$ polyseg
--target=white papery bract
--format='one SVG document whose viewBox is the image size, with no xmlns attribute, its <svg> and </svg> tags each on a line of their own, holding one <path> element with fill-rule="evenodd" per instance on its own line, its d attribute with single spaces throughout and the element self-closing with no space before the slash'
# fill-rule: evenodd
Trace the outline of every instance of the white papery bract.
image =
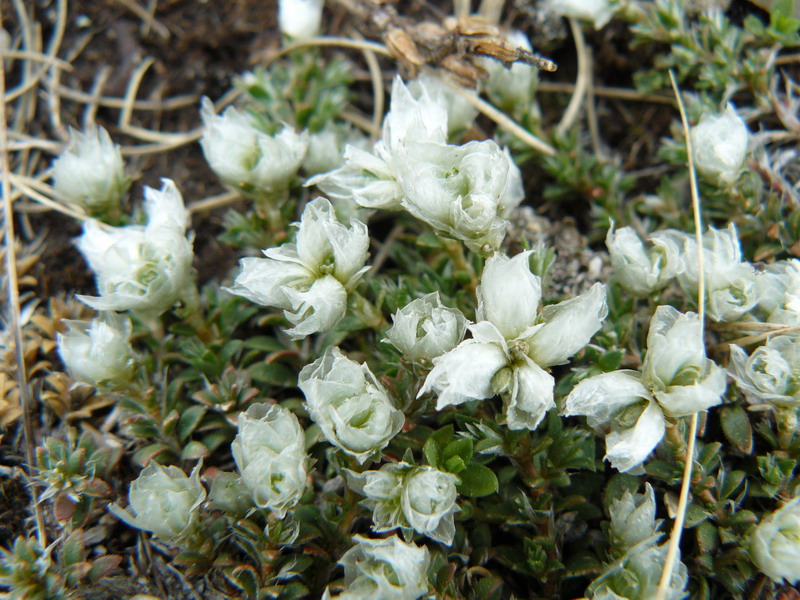
<svg viewBox="0 0 800 600">
<path fill-rule="evenodd" d="M 749 140 L 749 133 L 746 125 L 730 102 L 723 113 L 717 114 L 704 114 L 699 123 L 691 129 L 691 140 L 694 153 L 694 161 L 699 173 L 721 185 L 732 185 L 737 179 L 742 169 L 747 152 Z"/>
<path fill-rule="evenodd" d="M 301 41 L 318 35 L 320 31 L 324 0 L 280 0 L 278 7 L 278 23 L 281 32 L 295 40 Z"/>
<path fill-rule="evenodd" d="M 447 545 L 451 545 L 455 534 L 454 513 L 459 510 L 456 504 L 458 477 L 429 466 L 416 466 L 402 462 L 395 464 L 385 464 L 380 470 L 357 473 L 348 471 L 348 481 L 351 487 L 368 498 L 362 503 L 373 510 L 373 531 L 380 533 L 399 528 L 411 529 Z"/>
<path fill-rule="evenodd" d="M 77 296 L 84 302 L 95 309 L 117 311 L 132 310 L 149 317 L 156 317 L 168 310 L 177 302 L 196 293 L 192 279 L 192 243 L 184 234 L 190 220 L 179 191 L 171 180 L 163 179 L 164 184 L 161 190 L 146 187 L 144 208 L 147 218 L 147 226 L 135 225 L 117 228 L 104 227 L 94 220 L 84 223 L 84 234 L 75 242 L 96 275 L 99 297 Z"/>
<path fill-rule="evenodd" d="M 756 280 L 756 273 L 752 265 L 742 261 L 739 241 L 735 226 L 731 223 L 726 230 L 717 230 L 710 227 L 703 237 L 703 254 L 706 297 L 706 308 L 708 316 L 715 321 L 732 321 L 737 320 L 754 308 L 759 300 L 759 292 Z M 667 230 L 651 234 L 651 240 L 662 247 L 667 263 L 667 269 L 675 273 L 682 288 L 690 295 L 696 295 L 698 287 L 699 271 L 697 258 L 698 252 L 695 236 L 674 230 Z"/>
<path fill-rule="evenodd" d="M 163 467 L 152 460 L 131 484 L 129 491 L 129 508 L 134 511 L 135 515 L 113 503 L 109 508 L 112 513 L 126 523 L 136 528 L 151 532 L 166 541 L 181 541 L 194 532 L 198 524 L 200 506 L 206 498 L 206 492 L 199 479 L 200 463 L 195 467 L 189 477 L 177 466 Z"/>
<path fill-rule="evenodd" d="M 635 494 L 625 491 L 621 498 L 613 500 L 609 510 L 609 515 L 611 520 L 609 528 L 609 539 L 617 549 L 628 549 L 653 537 L 657 532 L 655 495 L 652 487 L 649 483 L 645 483 L 645 491 L 641 494 Z"/>
<path fill-rule="evenodd" d="M 426 71 L 421 73 L 416 79 L 409 82 L 408 89 L 415 98 L 419 98 L 426 94 L 437 104 L 445 109 L 447 114 L 447 131 L 449 136 L 464 131 L 471 125 L 478 113 L 477 109 L 467 100 L 455 92 L 446 84 Z M 468 93 L 474 94 L 474 92 L 468 91 Z"/>
<path fill-rule="evenodd" d="M 286 332 L 293 338 L 300 339 L 314 333 L 327 330 L 336 325 L 346 312 L 348 294 L 356 285 L 367 268 L 364 264 L 368 254 L 369 239 L 366 225 L 353 219 L 349 228 L 339 222 L 330 201 L 320 197 L 307 204 L 302 215 L 294 242 L 264 251 L 266 258 L 244 258 L 241 262 L 242 270 L 229 291 L 262 305 L 284 309 L 284 315 L 295 326 Z"/>
<path fill-rule="evenodd" d="M 212 101 L 203 97 L 201 112 L 204 128 L 203 136 L 200 141 L 206 160 L 223 182 L 249 192 L 277 192 L 285 189 L 302 164 L 308 148 L 308 135 L 305 131 L 298 135 L 291 127 L 285 127 L 273 137 L 259 129 L 252 117 L 232 107 L 227 108 L 222 115 L 216 115 Z"/>
<path fill-rule="evenodd" d="M 53 187 L 57 193 L 94 214 L 110 212 L 118 208 L 127 190 L 129 181 L 124 174 L 124 165 L 119 146 L 113 143 L 107 131 L 102 126 L 82 132 L 70 130 L 71 141 L 65 150 L 52 164 Z"/>
<path fill-rule="evenodd" d="M 319 359 L 303 368 L 299 375 L 299 386 L 305 395 L 307 408 L 311 417 L 319 426 L 327 440 L 362 463 L 384 448 L 401 429 L 405 420 L 403 413 L 397 409 L 384 388 L 366 365 L 361 365 L 349 359 L 336 347 L 329 347 Z"/>
<path fill-rule="evenodd" d="M 474 337 L 434 360 L 434 367 L 428 375 L 419 394 L 434 390 L 438 395 L 436 410 L 470 401 L 489 398 L 497 394 L 503 396 L 507 427 L 511 429 L 535 429 L 553 404 L 554 379 L 545 369 L 563 363 L 585 346 L 600 327 L 607 311 L 604 285 L 596 284 L 585 294 L 538 311 L 541 297 L 541 279 L 529 271 L 529 250 L 511 258 L 498 254 L 487 260 L 478 290 L 478 323 L 468 327 Z"/>
<path fill-rule="evenodd" d="M 766 265 L 763 271 L 756 276 L 756 282 L 759 297 L 758 306 L 766 314 L 768 322 L 792 325 L 800 323 L 800 259 L 791 259 Z"/>
<path fill-rule="evenodd" d="M 386 340 L 400 350 L 406 360 L 428 367 L 433 359 L 451 350 L 462 341 L 466 331 L 467 320 L 459 310 L 442 305 L 437 291 L 412 301 L 397 311 L 393 317 L 393 324 L 386 333 Z"/>
<path fill-rule="evenodd" d="M 641 372 L 622 370 L 590 377 L 579 383 L 566 398 L 563 415 L 586 415 L 589 426 L 601 431 L 611 430 L 606 435 L 607 458 L 615 468 L 623 472 L 637 470 L 665 434 L 666 416 L 677 417 L 687 416 L 720 403 L 726 387 L 725 371 L 705 356 L 702 324 L 695 313 L 684 314 L 669 306 L 659 306 L 652 318 L 647 340 L 648 349 Z"/>
<path fill-rule="evenodd" d="M 479 58 L 480 66 L 488 73 L 488 77 L 482 82 L 483 89 L 494 104 L 503 110 L 513 115 L 525 114 L 530 111 L 530 107 L 533 102 L 534 84 L 537 78 L 537 70 L 528 65 L 516 62 L 509 67 L 505 66 L 502 62 L 489 58 Z M 516 30 L 507 34 L 507 40 L 511 46 L 529 51 L 533 50 L 528 38 L 523 32 Z"/>
<path fill-rule="evenodd" d="M 412 543 L 404 543 L 396 535 L 382 539 L 370 539 L 358 535 L 353 537 L 356 545 L 346 552 L 338 562 L 344 567 L 346 591 L 336 596 L 340 600 L 416 600 L 425 594 L 429 587 L 427 572 L 430 565 L 431 558 L 426 546 L 419 547 Z M 331 599 L 330 592 L 326 589 L 322 599 Z"/>
<path fill-rule="evenodd" d="M 58 352 L 73 379 L 92 385 L 106 385 L 111 387 L 128 381 L 132 378 L 135 361 L 133 350 L 129 342 L 132 328 L 130 320 L 127 316 L 118 315 L 114 313 L 104 313 L 90 322 L 71 320 L 62 321 L 68 328 L 67 333 L 57 334 Z"/>
<path fill-rule="evenodd" d="M 675 264 L 670 265 L 667 261 L 665 249 L 656 241 L 650 249 L 646 248 L 644 243 L 631 227 L 624 227 L 614 231 L 613 222 L 607 233 L 606 242 L 615 278 L 625 290 L 636 297 L 643 298 L 666 285 L 669 280 L 675 275 Z M 677 266 L 682 269 L 682 263 Z"/>
<path fill-rule="evenodd" d="M 767 403 L 784 408 L 800 408 L 800 340 L 795 336 L 781 335 L 770 339 L 762 346 L 753 351 L 749 357 L 744 350 L 735 345 L 731 345 L 731 357 L 730 374 L 745 394 L 749 402 L 755 404 Z"/>
<path fill-rule="evenodd" d="M 606 25 L 613 15 L 614 10 L 609 0 L 547 0 L 547 5 L 548 9 L 562 16 L 584 20 L 590 22 L 596 30 Z"/>
<path fill-rule="evenodd" d="M 382 131 L 382 138 L 376 146 L 376 153 L 388 160 L 410 143 L 430 142 L 436 144 L 445 144 L 447 140 L 448 122 L 448 107 L 436 91 L 428 89 L 424 79 L 418 83 L 416 97 L 404 83 L 398 75 L 393 81 L 390 103 L 390 111 L 385 115 Z"/>
<path fill-rule="evenodd" d="M 251 405 L 246 412 L 239 414 L 238 433 L 231 446 L 233 455 L 243 483 L 251 495 L 256 506 L 273 511 L 279 518 L 283 518 L 288 510 L 298 503 L 306 488 L 309 462 L 305 449 L 304 433 L 296 417 L 290 410 L 274 404 L 261 403 Z"/>
<path fill-rule="evenodd" d="M 750 546 L 750 553 L 753 561 L 760 571 L 768 576 L 776 582 L 784 581 L 788 584 L 797 584 L 800 580 L 800 569 L 798 569 L 798 557 L 800 553 L 800 498 L 798 496 L 764 519 L 756 528 L 751 537 Z"/>
</svg>

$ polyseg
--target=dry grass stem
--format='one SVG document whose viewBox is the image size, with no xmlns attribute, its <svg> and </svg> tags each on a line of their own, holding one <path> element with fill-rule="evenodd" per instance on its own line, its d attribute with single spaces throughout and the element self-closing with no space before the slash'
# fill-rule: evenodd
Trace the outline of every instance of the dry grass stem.
<svg viewBox="0 0 800 600">
<path fill-rule="evenodd" d="M 576 48 L 578 69 L 576 83 L 568 105 L 556 129 L 557 135 L 564 135 L 575 123 L 579 115 L 581 107 L 585 99 L 590 79 L 592 75 L 590 62 L 588 58 L 588 51 L 580 24 L 573 18 L 568 19 Z"/>
<path fill-rule="evenodd" d="M 223 193 L 208 197 L 190 204 L 187 207 L 191 214 L 195 214 L 203 212 L 207 212 L 218 208 L 230 205 L 238 200 L 242 199 L 242 195 L 236 190 L 232 189 Z"/>
</svg>

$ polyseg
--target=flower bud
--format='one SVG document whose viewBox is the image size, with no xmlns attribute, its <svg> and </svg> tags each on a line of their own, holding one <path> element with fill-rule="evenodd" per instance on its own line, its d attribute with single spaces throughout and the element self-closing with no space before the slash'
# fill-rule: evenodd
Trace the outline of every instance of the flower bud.
<svg viewBox="0 0 800 600">
<path fill-rule="evenodd" d="M 702 175 L 722 185 L 729 186 L 737 180 L 742 168 L 747 152 L 749 140 L 749 133 L 746 125 L 730 102 L 725 111 L 717 115 L 704 114 L 699 123 L 691 129 L 691 139 L 696 167 Z"/>
<path fill-rule="evenodd" d="M 200 506 L 206 497 L 206 492 L 199 479 L 200 463 L 196 466 L 189 477 L 177 466 L 164 467 L 151 460 L 136 480 L 131 483 L 129 493 L 129 508 L 135 512 L 135 516 L 115 504 L 110 506 L 111 512 L 131 526 L 148 531 L 167 541 L 179 541 L 191 534 L 198 524 Z"/>
<path fill-rule="evenodd" d="M 319 34 L 324 0 L 279 0 L 278 19 L 280 31 L 284 34 L 298 41 L 306 40 Z"/>
<path fill-rule="evenodd" d="M 447 84 L 425 71 L 420 74 L 416 79 L 409 82 L 408 89 L 414 98 L 419 100 L 425 93 L 445 110 L 447 114 L 448 135 L 452 135 L 467 130 L 479 112 L 470 102 L 452 90 Z M 475 94 L 471 91 L 467 92 Z"/>
<path fill-rule="evenodd" d="M 586 595 L 591 600 L 651 600 L 656 597 L 667 552 L 667 544 L 659 545 L 645 543 L 631 549 L 623 559 L 609 565 L 601 575 L 590 584 Z M 687 596 L 685 591 L 688 581 L 688 571 L 684 563 L 678 562 L 666 587 L 665 600 L 681 600 Z"/>
<path fill-rule="evenodd" d="M 609 0 L 549 0 L 548 5 L 550 10 L 562 16 L 579 19 L 591 22 L 595 29 L 599 29 L 605 26 L 611 18 L 613 14 L 613 8 Z"/>
<path fill-rule="evenodd" d="M 751 537 L 750 552 L 753 561 L 760 571 L 778 583 L 783 580 L 788 584 L 797 584 L 800 580 L 800 571 L 798 567 L 798 555 L 800 555 L 800 497 L 794 499 L 764 519 L 756 528 Z"/>
<path fill-rule="evenodd" d="M 306 154 L 308 143 L 308 133 L 298 134 L 287 126 L 273 137 L 258 129 L 252 118 L 231 106 L 221 115 L 216 115 L 212 102 L 207 98 L 203 98 L 201 113 L 205 131 L 200 142 L 207 161 L 216 174 L 227 184 L 249 191 L 273 192 L 286 189 L 290 180 L 297 172 Z"/>
<path fill-rule="evenodd" d="M 459 310 L 446 307 L 442 305 L 437 291 L 412 301 L 394 314 L 392 327 L 386 332 L 387 341 L 393 344 L 407 360 L 426 366 L 430 365 L 433 359 L 451 350 L 461 342 L 465 334 L 467 321 Z"/>
<path fill-rule="evenodd" d="M 615 278 L 626 291 L 639 298 L 644 298 L 667 283 L 670 273 L 666 268 L 666 259 L 662 250 L 657 246 L 648 251 L 640 238 L 631 227 L 624 227 L 614 231 L 613 222 L 607 233 L 606 244 L 609 251 Z"/>
<path fill-rule="evenodd" d="M 111 212 L 118 208 L 128 189 L 129 181 L 124 174 L 124 165 L 119 147 L 114 145 L 107 131 L 100 126 L 82 133 L 71 129 L 71 142 L 61 156 L 53 162 L 53 186 L 56 192 L 95 215 Z"/>
<path fill-rule="evenodd" d="M 129 340 L 131 332 L 131 323 L 129 317 L 110 313 L 104 313 L 89 323 L 81 321 L 69 320 L 64 321 L 68 328 L 66 333 L 57 335 L 58 351 L 71 376 L 76 380 L 96 386 L 102 384 L 109 386 L 129 381 L 133 374 L 135 359 Z"/>
<path fill-rule="evenodd" d="M 644 494 L 632 494 L 626 491 L 621 498 L 613 501 L 609 511 L 611 522 L 609 529 L 609 536 L 616 547 L 623 549 L 627 549 L 657 534 L 655 515 L 656 508 L 654 491 L 650 484 L 646 482 Z"/>
<path fill-rule="evenodd" d="M 501 61 L 489 58 L 479 58 L 480 65 L 490 76 L 483 82 L 483 86 L 490 100 L 499 108 L 515 116 L 529 113 L 533 103 L 534 83 L 537 77 L 537 69 L 523 63 L 513 63 L 509 68 Z M 507 40 L 510 45 L 516 48 L 532 51 L 532 47 L 527 36 L 522 31 L 512 31 L 507 36 Z"/>
<path fill-rule="evenodd" d="M 416 600 L 425 594 L 429 587 L 427 573 L 431 559 L 426 546 L 419 547 L 412 543 L 404 543 L 396 535 L 382 539 L 371 539 L 356 535 L 353 539 L 357 544 L 345 553 L 339 562 L 345 568 L 345 584 L 347 591 L 337 597 L 343 600 L 375 600 L 379 599 L 406 600 Z M 329 592 L 326 590 L 324 598 L 330 598 Z"/>
<path fill-rule="evenodd" d="M 751 403 L 757 404 L 767 402 L 780 407 L 791 408 L 800 407 L 800 344 L 795 336 L 781 335 L 770 339 L 762 346 L 758 348 L 749 357 L 739 346 L 731 345 L 731 361 L 730 374 L 736 381 Z"/>
<path fill-rule="evenodd" d="M 291 411 L 275 404 L 260 403 L 252 405 L 239 416 L 238 433 L 231 446 L 233 455 L 244 484 L 251 494 L 255 505 L 275 512 L 282 519 L 287 510 L 298 503 L 306 488 L 309 461 L 305 451 L 303 431 L 296 417 Z"/>
<path fill-rule="evenodd" d="M 361 365 L 345 357 L 337 347 L 329 347 L 319 359 L 303 368 L 299 376 L 299 386 L 306 396 L 306 405 L 312 418 L 319 426 L 326 439 L 346 453 L 355 457 L 362 464 L 372 455 L 386 447 L 390 441 L 401 429 L 405 419 L 403 413 L 395 407 L 384 388 L 366 365 Z"/>
</svg>

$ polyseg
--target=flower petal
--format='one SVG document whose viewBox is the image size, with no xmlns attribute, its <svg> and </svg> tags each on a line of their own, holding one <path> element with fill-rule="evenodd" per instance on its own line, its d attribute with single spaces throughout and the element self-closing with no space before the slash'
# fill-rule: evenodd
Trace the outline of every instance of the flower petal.
<svg viewBox="0 0 800 600">
<path fill-rule="evenodd" d="M 711 407 L 720 404 L 726 388 L 726 372 L 709 359 L 708 372 L 704 379 L 692 385 L 680 386 L 671 386 L 665 391 L 657 391 L 655 395 L 664 412 L 670 416 L 676 417 L 687 416 L 699 411 L 706 410 Z"/>
<path fill-rule="evenodd" d="M 504 406 L 508 429 L 513 430 L 527 429 L 534 430 L 542 420 L 547 412 L 556 405 L 553 398 L 554 378 L 528 358 L 527 364 L 514 369 L 514 379 L 512 391 Z"/>
<path fill-rule="evenodd" d="M 611 432 L 606 438 L 606 457 L 610 462 L 612 466 L 622 472 L 626 472 L 642 464 L 647 457 L 658 444 L 664 435 L 665 429 L 665 419 L 660 407 L 656 402 L 650 402 L 639 418 L 635 426 L 629 429 L 618 432 Z"/>
<path fill-rule="evenodd" d="M 577 384 L 566 398 L 563 414 L 567 416 L 581 415 L 586 416 L 591 427 L 597 427 L 609 421 L 618 410 L 649 397 L 649 393 L 642 383 L 639 373 L 634 371 L 622 370 L 590 377 Z"/>
<path fill-rule="evenodd" d="M 535 324 L 541 295 L 541 279 L 530 271 L 529 258 L 532 251 L 527 251 L 510 258 L 502 254 L 496 254 L 488 260 L 481 276 L 481 282 L 477 289 L 478 303 L 477 317 L 479 321 L 487 320 L 494 324 L 507 340 L 517 339 L 528 327 Z"/>
</svg>

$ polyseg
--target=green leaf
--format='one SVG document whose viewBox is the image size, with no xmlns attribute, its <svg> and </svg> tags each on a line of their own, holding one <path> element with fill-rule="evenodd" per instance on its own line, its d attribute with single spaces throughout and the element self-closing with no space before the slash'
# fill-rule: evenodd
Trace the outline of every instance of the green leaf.
<svg viewBox="0 0 800 600">
<path fill-rule="evenodd" d="M 69 535 L 64 542 L 62 548 L 62 559 L 65 566 L 75 565 L 83 560 L 84 555 L 83 530 L 77 530 Z"/>
<path fill-rule="evenodd" d="M 496 492 L 498 488 L 498 481 L 494 472 L 489 468 L 483 465 L 472 463 L 459 473 L 460 483 L 457 487 L 460 493 L 466 496 L 475 497 L 485 496 Z"/>
<path fill-rule="evenodd" d="M 256 336 L 247 339 L 244 344 L 245 347 L 249 349 L 261 350 L 265 352 L 274 352 L 284 350 L 286 349 L 284 345 L 280 343 L 277 339 L 269 336 Z"/>
<path fill-rule="evenodd" d="M 297 382 L 297 377 L 296 373 L 284 365 L 277 363 L 269 363 L 263 362 L 250 367 L 249 371 L 253 379 L 258 382 L 270 384 L 283 387 L 294 387 Z"/>
<path fill-rule="evenodd" d="M 753 438 L 752 427 L 746 410 L 739 405 L 730 404 L 722 407 L 719 412 L 722 428 L 725 435 L 729 442 L 739 451 L 745 454 L 750 454 L 753 449 Z"/>
<path fill-rule="evenodd" d="M 199 424 L 206 412 L 206 407 L 201 405 L 197 405 L 189 408 L 182 413 L 179 420 L 177 430 L 178 436 L 180 441 L 183 442 L 187 439 Z"/>
<path fill-rule="evenodd" d="M 442 452 L 439 445 L 434 437 L 429 437 L 423 445 L 423 453 L 427 463 L 431 466 L 438 468 L 442 457 Z"/>
<path fill-rule="evenodd" d="M 443 458 L 446 461 L 453 457 L 459 456 L 465 465 L 471 462 L 473 454 L 473 441 L 468 438 L 461 438 L 449 443 L 444 449 Z"/>
<path fill-rule="evenodd" d="M 467 467 L 463 460 L 461 456 L 452 456 L 444 462 L 443 466 L 445 471 L 452 473 L 457 474 L 463 471 Z"/>
<path fill-rule="evenodd" d="M 190 441 L 183 449 L 181 456 L 182 460 L 193 460 L 205 457 L 209 455 L 209 450 L 202 442 L 196 441 Z"/>
</svg>

